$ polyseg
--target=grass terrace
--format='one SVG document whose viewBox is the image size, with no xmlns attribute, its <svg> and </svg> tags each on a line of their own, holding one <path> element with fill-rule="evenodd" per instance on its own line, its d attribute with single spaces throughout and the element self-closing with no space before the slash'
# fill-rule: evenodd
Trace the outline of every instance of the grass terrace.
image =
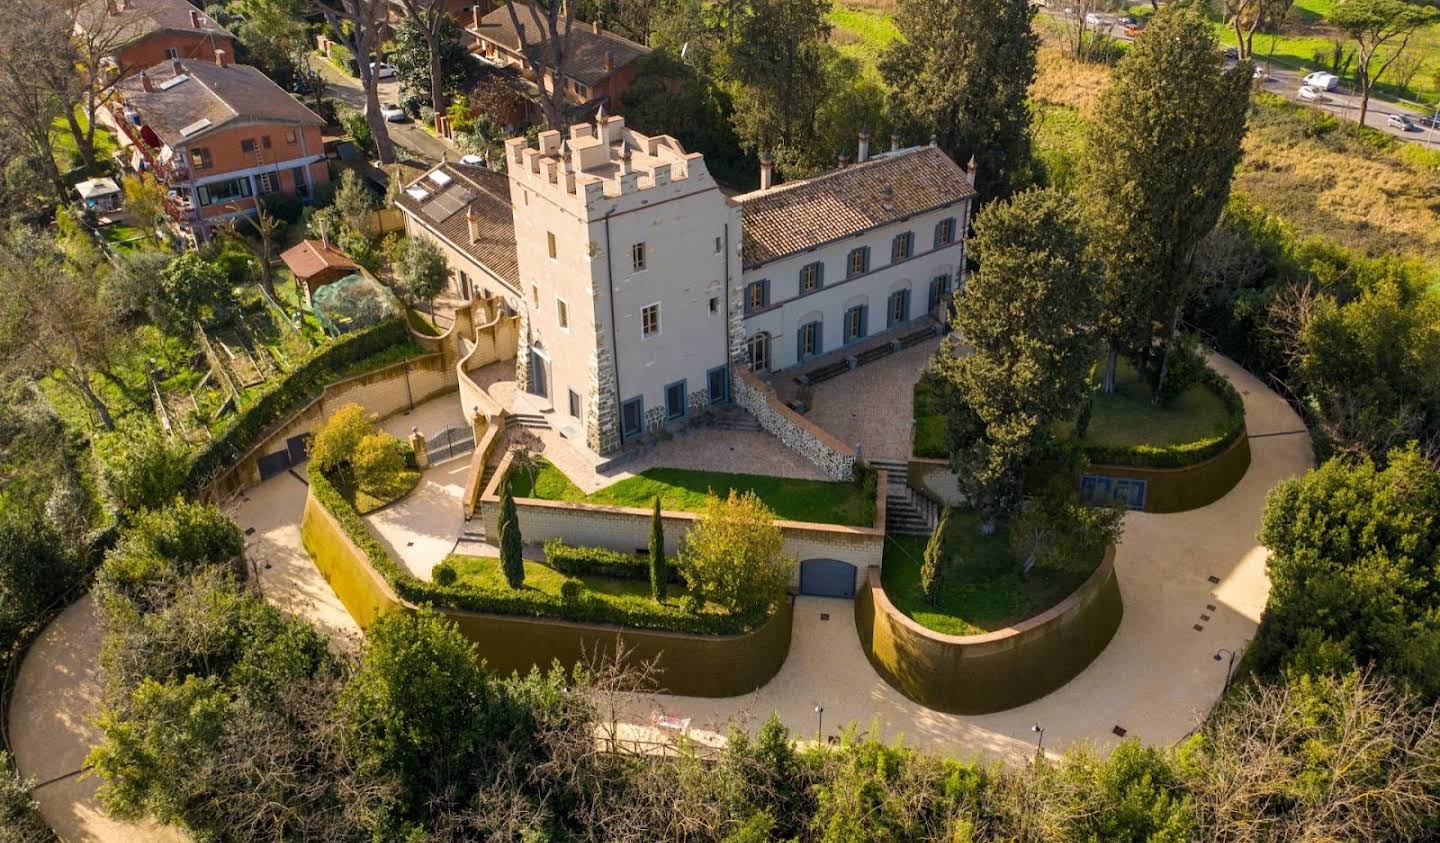
<svg viewBox="0 0 1440 843">
<path fill-rule="evenodd" d="M 1145 445 L 1162 447 L 1183 444 L 1227 433 L 1230 423 L 1230 416 L 1224 401 L 1203 383 L 1196 383 L 1167 405 L 1155 406 L 1152 402 L 1152 393 L 1149 383 L 1130 361 L 1121 358 L 1117 371 L 1116 391 L 1110 395 L 1096 389 L 1093 398 L 1092 418 L 1081 445 L 1114 448 L 1128 448 Z"/>
<path fill-rule="evenodd" d="M 642 609 L 656 605 L 652 597 L 648 580 L 589 574 L 569 575 L 557 570 L 544 562 L 525 560 L 525 577 L 522 590 L 532 590 L 552 598 L 563 599 L 562 587 L 567 580 L 577 580 L 582 587 L 582 594 L 609 603 L 626 603 Z M 457 584 L 487 590 L 509 591 L 510 587 L 505 578 L 498 558 L 472 556 L 457 554 L 444 560 L 457 572 Z M 679 608 L 687 593 L 681 583 L 671 583 L 663 605 Z M 718 614 L 718 607 L 709 605 L 706 610 Z"/>
<path fill-rule="evenodd" d="M 1007 531 L 1002 527 L 989 537 L 979 534 L 980 518 L 972 511 L 956 510 L 951 513 L 946 544 L 950 565 L 934 606 L 926 601 L 920 586 L 920 570 L 927 538 L 895 535 L 886 538 L 881 581 L 887 595 L 899 611 L 932 631 L 953 635 L 974 635 L 1004 629 L 1055 606 L 1084 583 L 1102 559 L 1098 555 L 1092 567 L 1082 572 L 1035 569 L 1027 575 L 1022 572 L 1022 563 L 1010 545 Z"/>
<path fill-rule="evenodd" d="M 641 508 L 649 508 L 658 494 L 664 509 L 675 511 L 700 511 L 711 491 L 724 498 L 731 490 L 755 493 L 775 514 L 777 519 L 863 527 L 873 526 L 876 518 L 874 489 L 858 483 L 821 481 L 671 468 L 652 468 L 587 495 L 553 464 L 543 461 L 533 480 L 525 471 L 513 470 L 510 475 L 513 495 L 544 500 Z"/>
</svg>

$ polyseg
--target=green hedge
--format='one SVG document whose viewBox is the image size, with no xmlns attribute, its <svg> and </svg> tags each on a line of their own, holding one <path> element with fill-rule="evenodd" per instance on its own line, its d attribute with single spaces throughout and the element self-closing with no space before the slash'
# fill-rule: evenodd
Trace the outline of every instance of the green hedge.
<svg viewBox="0 0 1440 843">
<path fill-rule="evenodd" d="M 572 576 L 597 575 L 620 579 L 649 581 L 649 558 L 645 555 L 627 553 L 606 548 L 569 545 L 558 539 L 552 539 L 545 542 L 544 549 L 547 564 L 559 572 Z M 671 582 L 679 582 L 683 579 L 672 563 L 668 568 Z"/>
<path fill-rule="evenodd" d="M 325 386 L 341 377 L 345 369 L 366 358 L 410 341 L 405 326 L 399 318 L 393 318 L 340 338 L 319 351 L 282 379 L 268 383 L 252 404 L 239 412 L 234 422 L 220 435 L 198 452 L 192 462 L 185 488 L 193 494 L 199 492 L 206 482 L 234 464 L 261 441 L 274 425 L 297 412 L 320 395 Z"/>
<path fill-rule="evenodd" d="M 1239 437 L 1246 434 L 1243 399 L 1227 379 L 1208 367 L 1200 382 L 1221 397 L 1228 411 L 1227 429 L 1221 434 L 1190 442 L 1170 445 L 1141 445 L 1125 447 L 1094 445 L 1083 446 L 1084 454 L 1092 463 L 1155 468 L 1176 468 L 1188 466 L 1211 458 L 1221 453 Z"/>
<path fill-rule="evenodd" d="M 312 464 L 309 471 L 310 487 L 318 502 L 330 512 L 348 536 L 367 556 L 372 566 L 402 598 L 417 604 L 474 612 L 547 618 L 579 622 L 612 624 L 635 628 L 708 635 L 742 634 L 759 627 L 769 615 L 740 616 L 713 614 L 692 614 L 675 606 L 637 599 L 631 600 L 585 592 L 576 600 L 568 600 L 531 589 L 489 589 L 466 583 L 443 586 L 416 578 L 395 561 L 368 529 L 359 515 L 328 478 Z"/>
</svg>

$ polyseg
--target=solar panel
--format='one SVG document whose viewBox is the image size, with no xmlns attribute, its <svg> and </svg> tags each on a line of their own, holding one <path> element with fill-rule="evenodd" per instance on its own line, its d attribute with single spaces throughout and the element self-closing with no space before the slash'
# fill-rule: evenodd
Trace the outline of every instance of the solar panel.
<svg viewBox="0 0 1440 843">
<path fill-rule="evenodd" d="M 432 199 L 423 207 L 423 211 L 427 217 L 438 222 L 451 216 L 463 209 L 473 199 L 473 194 L 464 187 L 457 186 L 449 189 Z"/>
</svg>

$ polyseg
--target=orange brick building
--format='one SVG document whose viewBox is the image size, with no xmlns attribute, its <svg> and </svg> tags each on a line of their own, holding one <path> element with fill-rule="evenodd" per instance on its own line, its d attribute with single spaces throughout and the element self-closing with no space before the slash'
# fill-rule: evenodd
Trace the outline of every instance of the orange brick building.
<svg viewBox="0 0 1440 843">
<path fill-rule="evenodd" d="M 233 36 L 201 10 L 185 0 L 92 0 L 77 17 L 77 28 L 103 34 L 102 39 L 115 43 L 115 51 L 111 58 L 122 77 L 165 61 L 177 59 L 196 59 L 214 61 L 217 51 L 224 50 L 230 57 L 235 55 Z"/>
<path fill-rule="evenodd" d="M 257 197 L 279 192 L 308 200 L 317 186 L 330 182 L 321 133 L 322 119 L 252 66 L 234 65 L 224 51 L 218 51 L 216 61 L 174 59 L 154 66 L 118 83 L 118 99 L 107 116 L 131 154 L 131 166 L 151 172 L 169 188 L 168 213 L 181 228 L 198 240 L 208 239 L 215 221 L 254 211 Z"/>
</svg>

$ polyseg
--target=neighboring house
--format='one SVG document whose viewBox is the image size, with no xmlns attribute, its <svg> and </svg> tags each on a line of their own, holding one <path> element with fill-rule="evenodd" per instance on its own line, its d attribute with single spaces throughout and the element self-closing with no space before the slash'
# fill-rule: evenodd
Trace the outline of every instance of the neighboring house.
<svg viewBox="0 0 1440 843">
<path fill-rule="evenodd" d="M 119 129 L 121 144 L 129 150 L 133 167 L 151 172 L 170 189 L 166 210 L 179 227 L 197 240 L 208 239 L 214 221 L 253 211 L 257 197 L 278 192 L 309 200 L 315 188 L 330 181 L 321 134 L 323 120 L 253 67 L 233 64 L 222 49 L 213 61 L 177 60 L 163 62 L 119 83 L 118 99 L 102 117 Z"/>
<path fill-rule="evenodd" d="M 303 286 L 308 304 L 316 290 L 323 286 L 360 271 L 360 267 L 346 254 L 325 241 L 306 239 L 280 254 L 281 260 Z"/>
<path fill-rule="evenodd" d="M 568 28 L 563 16 L 558 25 L 563 39 L 568 29 L 568 50 L 564 68 L 566 97 L 575 106 L 597 106 L 604 103 L 612 113 L 621 105 L 625 89 L 632 83 L 639 70 L 639 60 L 652 52 L 650 48 L 604 30 L 600 24 L 573 20 Z M 477 40 L 472 50 L 485 61 L 496 66 L 518 68 L 533 84 L 534 76 L 524 61 L 521 43 L 507 4 L 503 4 L 484 15 L 480 4 L 474 7 L 468 30 Z M 548 28 L 543 11 L 539 13 L 539 27 L 528 3 L 515 2 L 515 12 L 531 44 L 539 43 Z M 544 51 L 547 89 L 552 86 L 555 71 L 546 45 Z"/>
<path fill-rule="evenodd" d="M 507 177 L 487 169 L 454 163 L 442 163 L 410 184 L 397 196 L 396 205 L 405 213 L 405 230 L 410 237 L 425 238 L 437 245 L 446 258 L 451 270 L 448 293 L 467 301 L 499 294 L 518 308 L 520 298 L 514 225 Z"/>
<path fill-rule="evenodd" d="M 625 128 L 622 117 L 571 126 L 568 140 L 555 130 L 540 134 L 538 150 L 519 137 L 505 144 L 521 295 L 520 379 L 528 392 L 549 400 L 558 417 L 573 417 L 589 448 L 604 455 L 636 436 L 685 419 L 731 396 L 731 365 L 744 365 L 761 372 L 786 368 L 877 335 L 901 335 L 943 308 L 964 280 L 964 238 L 975 194 L 972 177 L 934 146 L 897 149 L 871 157 L 863 139 L 858 163 L 815 178 L 768 188 L 730 199 L 719 190 L 699 153 L 688 153 L 669 136 L 648 137 Z"/>
<path fill-rule="evenodd" d="M 104 39 L 115 42 L 116 48 L 112 60 L 121 75 L 128 75 L 136 70 L 174 59 L 194 59 L 214 61 L 217 51 L 223 50 L 229 55 L 234 56 L 234 36 L 186 0 L 94 0 L 82 8 L 77 18 L 77 28 L 83 31 L 107 33 Z"/>
</svg>

